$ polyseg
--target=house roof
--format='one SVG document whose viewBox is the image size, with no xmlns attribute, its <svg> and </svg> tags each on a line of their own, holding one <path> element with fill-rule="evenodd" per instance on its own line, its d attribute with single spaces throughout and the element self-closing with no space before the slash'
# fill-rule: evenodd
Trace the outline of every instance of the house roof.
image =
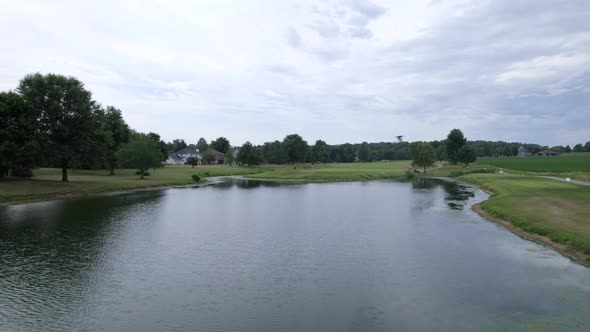
<svg viewBox="0 0 590 332">
<path fill-rule="evenodd" d="M 184 154 L 196 154 L 199 152 L 189 147 L 185 147 L 185 148 L 179 150 L 172 153 L 173 154 L 177 155 Z"/>
<path fill-rule="evenodd" d="M 220 157 L 224 157 L 224 153 L 221 152 L 211 148 L 208 148 L 204 153 L 203 151 L 204 156 L 206 154 L 210 154 L 215 155 Z"/>
</svg>

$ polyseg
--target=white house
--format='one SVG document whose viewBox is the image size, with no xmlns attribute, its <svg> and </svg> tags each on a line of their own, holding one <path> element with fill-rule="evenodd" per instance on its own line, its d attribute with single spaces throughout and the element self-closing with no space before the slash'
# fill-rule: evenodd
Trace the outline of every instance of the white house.
<svg viewBox="0 0 590 332">
<path fill-rule="evenodd" d="M 187 147 L 180 150 L 174 152 L 169 155 L 168 158 L 165 163 L 167 164 L 180 165 L 185 164 L 188 158 L 193 157 L 198 159 L 199 163 L 201 163 L 202 159 L 202 154 L 197 150 Z"/>
</svg>

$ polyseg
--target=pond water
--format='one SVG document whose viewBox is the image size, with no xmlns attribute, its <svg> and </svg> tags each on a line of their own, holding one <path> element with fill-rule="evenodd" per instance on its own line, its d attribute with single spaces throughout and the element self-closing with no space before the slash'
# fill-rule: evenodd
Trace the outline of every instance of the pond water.
<svg viewBox="0 0 590 332">
<path fill-rule="evenodd" d="M 522 239 L 471 212 L 470 205 L 486 198 L 484 193 L 468 186 L 442 180 L 422 179 L 412 184 L 382 181 L 322 184 L 278 185 L 244 180 L 201 188 L 187 188 L 19 205 L 0 208 L 0 330 L 53 331 L 75 330 L 140 331 L 429 331 L 467 331 L 590 330 L 590 271 L 551 250 Z"/>
</svg>

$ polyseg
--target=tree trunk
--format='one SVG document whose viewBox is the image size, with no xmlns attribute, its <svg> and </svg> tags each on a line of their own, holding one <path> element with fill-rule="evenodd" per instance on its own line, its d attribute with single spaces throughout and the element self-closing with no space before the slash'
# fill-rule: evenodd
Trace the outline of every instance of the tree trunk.
<svg viewBox="0 0 590 332">
<path fill-rule="evenodd" d="M 424 174 L 426 174 L 426 166 L 424 166 Z"/>
<path fill-rule="evenodd" d="M 142 179 L 143 181 L 144 177 L 144 170 L 140 170 L 140 179 Z"/>
<path fill-rule="evenodd" d="M 68 182 L 68 181 L 67 164 L 66 164 L 62 166 L 62 182 Z"/>
<path fill-rule="evenodd" d="M 115 175 L 114 170 L 114 162 L 111 162 L 110 165 L 110 174 L 108 175 L 112 176 Z"/>
</svg>

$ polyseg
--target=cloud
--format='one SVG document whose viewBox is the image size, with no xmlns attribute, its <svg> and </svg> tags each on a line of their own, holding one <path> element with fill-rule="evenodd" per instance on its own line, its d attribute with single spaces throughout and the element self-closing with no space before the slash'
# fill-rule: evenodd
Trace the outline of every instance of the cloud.
<svg viewBox="0 0 590 332">
<path fill-rule="evenodd" d="M 363 1 L 343 0 L 325 1 L 300 0 L 293 4 L 272 0 L 192 2 L 120 2 L 116 1 L 52 2 L 30 0 L 5 4 L 0 29 L 20 32 L 6 35 L 0 49 L 0 90 L 13 89 L 24 74 L 37 71 L 62 73 L 80 78 L 102 104 L 120 107 L 131 126 L 141 131 L 159 131 L 165 139 L 182 138 L 191 142 L 202 136 L 209 139 L 224 135 L 237 145 L 249 140 L 258 144 L 298 130 L 309 142 L 320 138 L 332 143 L 393 140 L 401 133 L 411 140 L 440 139 L 456 126 L 463 129 L 468 138 L 535 142 L 550 145 L 590 141 L 585 123 L 590 123 L 590 4 L 578 1 L 521 0 L 467 1 Z"/>
</svg>

